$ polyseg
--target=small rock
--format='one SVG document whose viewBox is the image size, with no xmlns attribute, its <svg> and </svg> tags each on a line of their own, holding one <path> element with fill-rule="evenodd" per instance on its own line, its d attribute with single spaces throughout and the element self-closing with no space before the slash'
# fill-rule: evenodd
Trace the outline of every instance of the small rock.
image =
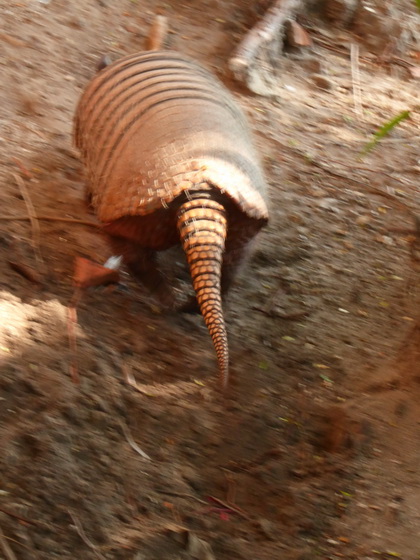
<svg viewBox="0 0 420 560">
<path fill-rule="evenodd" d="M 272 522 L 267 519 L 263 518 L 261 518 L 257 521 L 259 521 L 259 525 L 263 533 L 266 537 L 270 539 L 274 539 L 278 536 L 276 527 Z"/>
<path fill-rule="evenodd" d="M 366 226 L 371 220 L 371 216 L 367 215 L 360 215 L 356 220 L 356 224 L 360 226 Z"/>
<path fill-rule="evenodd" d="M 345 230 L 340 228 L 333 228 L 332 232 L 336 235 L 338 235 L 342 237 L 346 236 L 348 233 L 349 232 Z"/>
<path fill-rule="evenodd" d="M 306 30 L 294 20 L 288 20 L 286 23 L 286 40 L 288 44 L 293 47 L 307 47 L 312 45 L 312 40 Z"/>
<path fill-rule="evenodd" d="M 329 197 L 328 198 L 324 198 L 318 201 L 318 206 L 321 208 L 337 213 L 341 211 L 335 206 L 339 203 L 338 202 L 335 198 Z"/>
<path fill-rule="evenodd" d="M 329 91 L 333 89 L 333 85 L 331 81 L 325 77 L 319 74 L 314 74 L 310 77 L 315 86 L 326 91 Z"/>
<path fill-rule="evenodd" d="M 309 57 L 300 61 L 301 68 L 302 67 L 308 72 L 315 74 L 321 74 L 323 70 L 323 68 L 322 61 L 317 58 L 313 57 Z"/>
<path fill-rule="evenodd" d="M 312 196 L 317 198 L 326 197 L 328 196 L 328 192 L 325 190 L 321 188 L 317 187 L 312 187 L 309 192 Z"/>
<path fill-rule="evenodd" d="M 105 54 L 101 56 L 96 65 L 96 70 L 99 71 L 100 71 L 108 66 L 112 63 L 112 60 L 110 56 L 111 55 Z"/>
<path fill-rule="evenodd" d="M 379 235 L 375 238 L 377 242 L 390 246 L 394 245 L 394 240 L 389 236 L 381 235 Z"/>
<path fill-rule="evenodd" d="M 418 79 L 420 79 L 420 66 L 415 66 L 417 67 L 412 67 L 409 69 L 411 74 L 413 78 Z"/>
<path fill-rule="evenodd" d="M 210 544 L 194 535 L 193 533 L 189 533 L 188 539 L 187 550 L 191 557 L 197 560 L 216 560 L 212 550 Z"/>
</svg>

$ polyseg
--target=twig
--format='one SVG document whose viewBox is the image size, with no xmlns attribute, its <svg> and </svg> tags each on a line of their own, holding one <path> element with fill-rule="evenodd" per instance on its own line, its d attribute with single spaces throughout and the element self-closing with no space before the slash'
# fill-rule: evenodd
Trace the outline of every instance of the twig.
<svg viewBox="0 0 420 560">
<path fill-rule="evenodd" d="M 131 435 L 127 426 L 121 421 L 120 420 L 120 425 L 127 440 L 131 448 L 144 458 L 144 459 L 151 460 L 151 457 L 140 448 L 134 440 Z"/>
<path fill-rule="evenodd" d="M 69 345 L 71 351 L 70 366 L 70 374 L 74 384 L 79 384 L 80 380 L 78 369 L 77 343 L 76 328 L 78 320 L 77 319 L 77 307 L 82 295 L 82 290 L 76 289 L 68 306 L 68 317 L 67 326 Z"/>
<path fill-rule="evenodd" d="M 11 158 L 11 159 L 19 168 L 23 175 L 29 179 L 31 179 L 33 178 L 33 174 L 26 168 L 18 158 L 14 157 Z"/>
<path fill-rule="evenodd" d="M 22 263 L 14 261 L 8 261 L 9 266 L 16 272 L 31 282 L 37 284 L 41 285 L 42 283 L 41 277 L 37 271 L 31 267 Z"/>
<path fill-rule="evenodd" d="M 181 493 L 157 489 L 156 492 L 160 494 L 164 494 L 168 496 L 179 497 L 181 498 L 192 499 L 202 504 L 208 505 L 206 504 L 209 503 L 191 494 L 185 493 Z"/>
<path fill-rule="evenodd" d="M 80 522 L 78 518 L 68 509 L 68 513 L 72 520 L 75 526 L 77 532 L 80 537 L 85 544 L 93 551 L 96 556 L 102 560 L 106 560 L 104 556 L 99 552 L 98 547 L 93 544 L 86 535 Z"/>
<path fill-rule="evenodd" d="M 34 250 L 35 256 L 38 264 L 43 262 L 42 256 L 39 248 L 40 238 L 40 229 L 35 210 L 32 203 L 29 193 L 24 182 L 22 178 L 16 174 L 12 173 L 12 175 L 19 188 L 26 205 L 29 219 L 31 224 L 32 230 L 32 246 Z"/>
<path fill-rule="evenodd" d="M 323 36 L 319 39 L 319 31 L 317 28 L 309 26 L 309 29 L 314 42 L 327 49 L 331 51 L 335 52 L 339 54 L 345 54 L 348 49 L 342 45 L 338 45 L 334 44 L 329 41 Z M 391 63 L 407 68 L 415 67 L 416 64 L 396 56 L 391 56 L 386 62 Z M 384 62 L 380 58 L 380 56 L 369 54 L 369 55 L 360 57 L 360 61 L 361 61 L 367 64 L 383 64 Z"/>
<path fill-rule="evenodd" d="M 0 508 L 0 512 L 1 512 L 11 517 L 16 519 L 21 522 L 24 523 L 38 527 L 43 527 L 39 523 L 35 522 L 23 517 L 13 513 L 1 507 Z"/>
<path fill-rule="evenodd" d="M 361 100 L 360 74 L 359 67 L 359 45 L 352 42 L 350 52 L 352 80 L 353 98 L 355 111 L 359 118 L 363 118 L 363 112 Z"/>
<path fill-rule="evenodd" d="M 243 510 L 236 506 L 213 496 L 209 496 L 208 498 L 215 503 L 223 507 L 236 513 L 245 519 L 252 522 L 253 521 L 251 517 L 246 514 Z"/>
<path fill-rule="evenodd" d="M 82 220 L 70 218 L 66 218 L 51 216 L 44 216 L 42 215 L 35 218 L 39 221 L 55 221 L 60 222 L 80 224 L 89 226 L 97 228 L 101 228 L 100 224 L 86 220 Z M 32 219 L 28 216 L 10 216 L 0 215 L 0 221 L 29 221 Z"/>
<path fill-rule="evenodd" d="M 17 560 L 17 558 L 13 551 L 8 544 L 4 536 L 2 529 L 0 527 L 0 539 L 1 547 L 5 556 L 7 560 Z"/>
</svg>

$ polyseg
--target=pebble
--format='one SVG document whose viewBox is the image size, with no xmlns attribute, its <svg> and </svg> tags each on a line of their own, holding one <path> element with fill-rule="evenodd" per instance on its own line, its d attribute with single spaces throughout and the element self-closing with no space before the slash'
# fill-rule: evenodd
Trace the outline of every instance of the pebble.
<svg viewBox="0 0 420 560">
<path fill-rule="evenodd" d="M 356 220 L 356 224 L 362 226 L 368 225 L 367 224 L 371 221 L 371 216 L 367 215 L 360 215 Z"/>
<path fill-rule="evenodd" d="M 333 83 L 327 78 L 319 74 L 314 74 L 310 77 L 315 86 L 322 90 L 329 91 L 333 89 Z"/>
</svg>

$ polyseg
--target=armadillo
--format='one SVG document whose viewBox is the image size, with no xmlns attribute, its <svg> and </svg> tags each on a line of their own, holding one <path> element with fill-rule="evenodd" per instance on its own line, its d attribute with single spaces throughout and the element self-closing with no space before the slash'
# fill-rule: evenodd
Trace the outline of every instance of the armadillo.
<svg viewBox="0 0 420 560">
<path fill-rule="evenodd" d="M 229 364 L 227 337 L 222 302 L 251 241 L 268 219 L 267 189 L 260 162 L 252 141 L 245 116 L 233 96 L 215 76 L 193 60 L 172 51 L 147 51 L 121 58 L 94 76 L 82 94 L 76 111 L 74 131 L 75 141 L 85 167 L 88 193 L 96 213 L 132 273 L 165 302 L 174 298 L 157 263 L 156 253 L 181 243 L 186 255 L 199 309 L 209 330 L 216 351 L 223 387 L 227 385 Z"/>
</svg>

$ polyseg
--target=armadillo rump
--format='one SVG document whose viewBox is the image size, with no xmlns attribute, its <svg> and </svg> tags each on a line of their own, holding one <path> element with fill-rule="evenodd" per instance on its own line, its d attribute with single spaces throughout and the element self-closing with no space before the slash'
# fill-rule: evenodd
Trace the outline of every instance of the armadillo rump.
<svg viewBox="0 0 420 560">
<path fill-rule="evenodd" d="M 251 241 L 268 219 L 266 187 L 258 156 L 253 146 L 245 117 L 231 94 L 213 75 L 188 58 L 173 52 L 155 51 L 124 57 L 97 74 L 87 86 L 79 102 L 75 119 L 75 141 L 85 166 L 89 194 L 96 213 L 110 235 L 115 249 L 121 253 L 130 271 L 159 298 L 168 304 L 172 298 L 172 292 L 158 266 L 156 253 L 181 243 L 186 254 L 197 302 L 215 346 L 223 386 L 227 385 L 229 363 L 226 330 L 222 308 L 222 301 Z"/>
</svg>

